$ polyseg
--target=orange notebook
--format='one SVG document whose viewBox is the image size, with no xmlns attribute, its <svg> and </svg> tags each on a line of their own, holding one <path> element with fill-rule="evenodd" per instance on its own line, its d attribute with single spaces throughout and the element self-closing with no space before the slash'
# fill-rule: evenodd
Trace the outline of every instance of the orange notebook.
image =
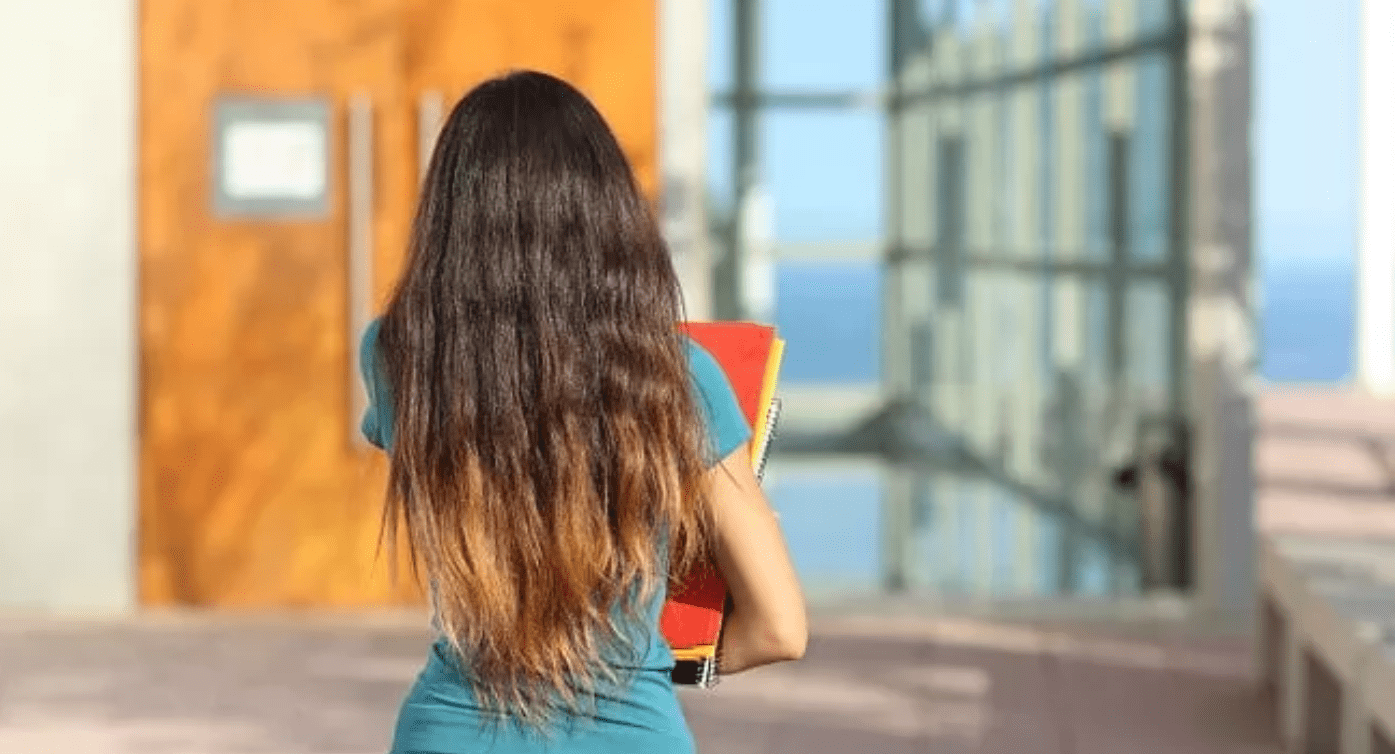
<svg viewBox="0 0 1396 754">
<path fill-rule="evenodd" d="M 752 461 L 759 478 L 763 469 L 779 407 L 775 392 L 784 346 L 772 326 L 744 322 L 687 322 L 682 328 L 712 355 L 725 372 L 752 433 Z M 661 614 L 660 627 L 675 656 L 674 683 L 711 687 L 716 681 L 716 650 L 727 600 L 726 584 L 710 563 L 684 578 L 681 586 L 671 592 Z"/>
</svg>

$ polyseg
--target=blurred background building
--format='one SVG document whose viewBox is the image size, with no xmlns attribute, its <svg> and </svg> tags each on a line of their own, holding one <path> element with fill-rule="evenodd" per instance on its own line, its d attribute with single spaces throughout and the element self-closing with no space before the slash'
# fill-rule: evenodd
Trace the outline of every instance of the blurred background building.
<svg viewBox="0 0 1396 754">
<path fill-rule="evenodd" d="M 1363 276 L 1360 344 L 1314 368 L 1278 334 L 1279 351 L 1261 349 L 1263 329 L 1316 327 L 1312 317 L 1257 321 L 1253 6 L 1237 0 L 768 2 L 683 1 L 497 5 L 371 3 L 354 12 L 306 1 L 272 24 L 244 3 L 70 3 L 5 5 L 6 28 L 33 30 L 5 46 L 10 119 L 4 138 L 5 477 L 0 603 L 82 610 L 156 604 L 379 604 L 413 599 L 383 582 L 371 555 L 382 462 L 352 438 L 360 398 L 350 346 L 394 277 L 418 174 L 445 109 L 476 80 L 507 67 L 538 66 L 575 80 L 606 110 L 662 211 L 695 317 L 773 319 L 790 340 L 784 421 L 770 483 L 812 591 L 829 598 L 893 594 L 939 598 L 1131 598 L 1164 590 L 1221 612 L 1249 609 L 1252 553 L 1251 405 L 1259 370 L 1298 380 L 1358 378 L 1378 391 L 1390 389 L 1390 258 L 1381 139 L 1368 140 L 1361 259 L 1380 273 Z M 1356 148 L 1302 150 L 1290 143 L 1275 165 L 1307 160 L 1349 162 L 1356 197 Z M 1294 244 L 1300 215 L 1278 198 L 1275 245 Z M 1313 260 L 1358 241 L 1355 219 L 1349 235 L 1305 247 Z M 1357 99 L 1355 64 L 1324 81 Z M 1345 337 L 1301 331 L 1313 350 Z M 1365 128 L 1380 133 L 1386 114 L 1366 107 Z M 75 30 L 63 20 L 80 11 L 95 22 Z M 1328 201 L 1356 218 L 1356 201 Z"/>
<path fill-rule="evenodd" d="M 376 548 L 385 462 L 356 436 L 363 401 L 354 344 L 396 277 L 418 182 L 444 114 L 478 80 L 514 67 L 546 69 L 579 85 L 608 117 L 658 208 L 686 290 L 689 317 L 775 321 L 788 341 L 782 422 L 766 483 L 815 606 L 828 614 L 1163 615 L 1255 633 L 1259 665 L 1295 674 L 1328 646 L 1337 684 L 1356 683 L 1341 668 L 1386 668 L 1372 694 L 1390 694 L 1393 256 L 1396 251 L 1396 115 L 1388 82 L 1396 78 L 1396 5 L 1380 0 L 488 0 L 282 0 L 0 0 L 0 510 L 0 611 L 129 614 L 160 608 L 412 608 L 420 595 L 393 581 Z M 1336 634 L 1310 637 L 1299 604 L 1331 606 Z M 1299 741 L 1298 705 L 1313 692 L 1279 692 L 1282 728 Z M 1313 571 L 1339 580 L 1345 596 L 1303 580 Z"/>
<path fill-rule="evenodd" d="M 772 483 L 791 520 L 827 527 L 815 589 L 956 598 L 1133 597 L 1162 589 L 1197 597 L 1216 609 L 1247 606 L 1251 533 L 1247 428 L 1254 352 L 1251 289 L 1251 23 L 1249 6 L 1235 3 L 891 2 L 876 8 L 848 3 L 811 15 L 777 4 L 734 4 L 712 47 L 732 60 L 716 66 L 712 143 L 728 153 L 712 164 L 715 210 L 713 301 L 719 317 L 775 317 L 791 339 L 791 385 Z M 851 499 L 867 500 L 857 524 L 829 514 Z M 1223 457 L 1203 475 L 1192 462 L 1197 444 Z M 840 307 L 823 303 L 813 291 L 838 291 Z"/>
</svg>

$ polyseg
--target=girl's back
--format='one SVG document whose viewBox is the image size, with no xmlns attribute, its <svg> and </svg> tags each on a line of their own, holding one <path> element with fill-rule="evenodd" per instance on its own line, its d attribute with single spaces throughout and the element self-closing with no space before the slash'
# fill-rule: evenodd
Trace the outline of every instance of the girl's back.
<svg viewBox="0 0 1396 754">
<path fill-rule="evenodd" d="M 693 746 L 669 677 L 674 661 L 657 627 L 668 579 L 706 558 L 717 558 L 737 606 L 723 639 L 729 673 L 804 652 L 804 606 L 777 528 L 743 458 L 749 434 L 730 387 L 712 358 L 680 333 L 682 295 L 666 247 L 615 138 L 592 105 L 569 85 L 541 73 L 518 73 L 483 83 L 456 105 L 441 133 L 422 190 L 405 271 L 383 316 L 364 335 L 361 353 L 371 404 L 362 428 L 391 458 L 384 522 L 390 544 L 403 532 L 414 564 L 430 580 L 437 640 L 402 709 L 394 752 L 687 752 Z"/>
</svg>

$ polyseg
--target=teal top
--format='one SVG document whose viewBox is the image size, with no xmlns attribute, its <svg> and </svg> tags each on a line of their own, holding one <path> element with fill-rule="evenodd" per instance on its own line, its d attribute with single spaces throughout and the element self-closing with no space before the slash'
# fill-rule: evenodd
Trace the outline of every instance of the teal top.
<svg viewBox="0 0 1396 754">
<path fill-rule="evenodd" d="M 659 629 L 659 617 L 666 595 L 661 591 L 645 609 L 645 622 L 631 633 L 639 639 L 637 659 L 615 663 L 630 670 L 626 687 L 602 687 L 593 713 L 584 719 L 565 717 L 547 740 L 519 725 L 482 726 L 482 713 L 466 680 L 469 672 L 453 657 L 444 639 L 438 639 L 429 652 L 425 666 L 404 701 L 398 720 L 391 754 L 462 754 L 478 752 L 501 754 L 548 752 L 555 754 L 691 754 L 695 747 L 669 676 L 675 661 Z M 750 432 L 732 389 L 716 360 L 692 339 L 686 341 L 692 389 L 703 417 L 709 444 L 709 465 L 724 458 L 750 439 Z M 363 335 L 360 356 L 369 402 L 361 426 L 364 436 L 378 448 L 391 449 L 393 440 L 392 398 L 375 348 L 380 321 L 374 320 Z"/>
</svg>

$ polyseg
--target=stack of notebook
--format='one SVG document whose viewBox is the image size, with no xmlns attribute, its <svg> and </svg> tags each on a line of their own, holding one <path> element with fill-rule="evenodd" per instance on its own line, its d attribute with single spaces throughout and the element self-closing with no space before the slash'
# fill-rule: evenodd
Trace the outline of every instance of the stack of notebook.
<svg viewBox="0 0 1396 754">
<path fill-rule="evenodd" d="M 773 327 L 745 322 L 691 322 L 683 324 L 687 334 L 712 355 L 725 372 L 752 433 L 752 464 L 759 480 L 762 475 L 779 409 L 775 393 L 784 346 Z M 681 579 L 681 586 L 671 592 L 661 615 L 661 631 L 669 643 L 676 660 L 673 677 L 674 683 L 708 688 L 716 683 L 716 651 L 728 602 L 726 584 L 713 564 L 706 564 Z"/>
</svg>

